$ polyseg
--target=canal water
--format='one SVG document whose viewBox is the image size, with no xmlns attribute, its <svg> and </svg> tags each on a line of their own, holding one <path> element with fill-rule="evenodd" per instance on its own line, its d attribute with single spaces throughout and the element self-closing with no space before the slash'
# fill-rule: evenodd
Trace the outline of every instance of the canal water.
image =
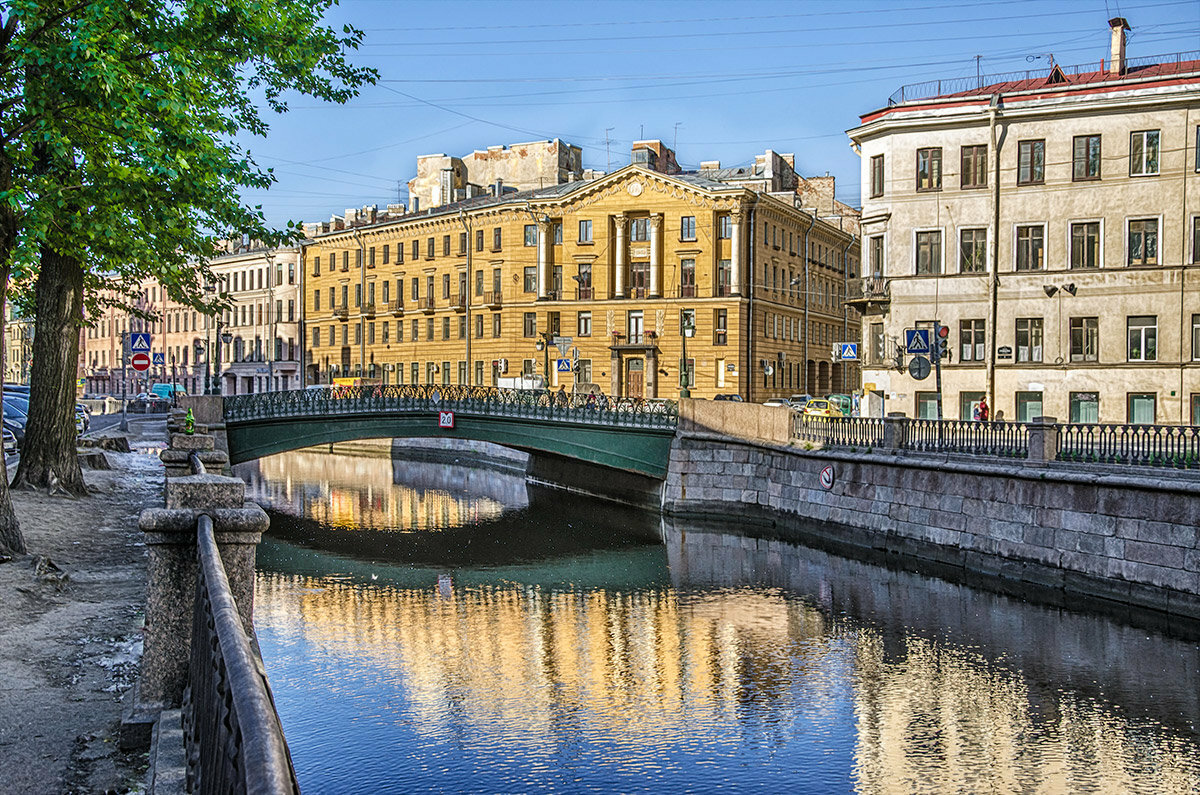
<svg viewBox="0 0 1200 795">
<path fill-rule="evenodd" d="M 1200 655 L 1195 638 L 1104 616 L 1066 611 L 761 537 L 731 521 L 725 526 L 682 524 L 524 482 L 520 475 L 469 465 L 398 460 L 360 449 L 340 452 L 298 451 L 237 468 L 272 515 L 272 529 L 260 548 L 255 606 L 258 637 L 301 786 L 307 793 L 516 792 L 1101 792 L 1200 793 Z"/>
</svg>

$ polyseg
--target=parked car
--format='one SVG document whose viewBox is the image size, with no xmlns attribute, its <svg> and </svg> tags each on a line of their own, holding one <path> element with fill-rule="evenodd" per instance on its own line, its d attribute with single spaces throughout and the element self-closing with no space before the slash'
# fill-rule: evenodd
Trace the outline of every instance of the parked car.
<svg viewBox="0 0 1200 795">
<path fill-rule="evenodd" d="M 738 402 L 744 402 L 742 397 L 740 394 L 732 393 L 728 393 L 724 394 L 718 394 L 714 396 L 713 400 L 718 400 Z"/>
<path fill-rule="evenodd" d="M 843 416 L 850 416 L 852 412 L 853 400 L 850 396 L 843 394 L 831 394 L 826 396 L 827 400 L 838 408 Z"/>
<path fill-rule="evenodd" d="M 18 452 L 18 446 L 15 434 L 9 428 L 5 427 L 2 429 L 3 443 L 3 447 L 5 456 L 13 455 Z"/>
<path fill-rule="evenodd" d="M 79 433 L 83 433 L 90 429 L 90 411 L 82 404 L 77 403 L 75 407 L 75 413 L 77 428 Z"/>
<path fill-rule="evenodd" d="M 144 414 L 157 413 L 168 413 L 171 409 L 171 401 L 151 395 L 146 397 L 140 397 L 130 402 L 127 409 L 131 413 L 140 413 Z"/>
<path fill-rule="evenodd" d="M 826 417 L 842 417 L 843 415 L 839 408 L 829 400 L 820 398 L 813 398 L 807 402 L 804 411 L 805 416 Z"/>
<path fill-rule="evenodd" d="M 788 402 L 792 407 L 798 410 L 803 410 L 806 405 L 812 398 L 812 396 L 807 394 L 797 394 L 789 397 Z"/>
<path fill-rule="evenodd" d="M 23 416 L 19 418 L 6 412 L 3 421 L 3 427 L 6 432 L 12 433 L 15 439 L 18 449 L 23 446 L 25 435 L 26 420 Z"/>
<path fill-rule="evenodd" d="M 790 407 L 789 402 L 783 398 L 772 398 L 765 401 L 762 405 L 774 407 Z"/>
<path fill-rule="evenodd" d="M 181 385 L 166 383 L 153 384 L 150 395 L 169 400 L 176 396 L 187 396 L 187 391 Z"/>
</svg>

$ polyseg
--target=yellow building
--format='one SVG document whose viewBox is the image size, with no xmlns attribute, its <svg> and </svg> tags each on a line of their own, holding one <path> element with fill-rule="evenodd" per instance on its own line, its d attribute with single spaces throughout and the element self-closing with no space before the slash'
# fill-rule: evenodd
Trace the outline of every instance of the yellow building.
<svg viewBox="0 0 1200 795">
<path fill-rule="evenodd" d="M 816 394 L 857 389 L 857 371 L 830 358 L 835 343 L 859 339 L 858 317 L 843 304 L 847 279 L 858 271 L 858 237 L 802 208 L 795 189 L 770 193 L 720 181 L 720 171 L 667 175 L 636 163 L 606 176 L 516 193 L 501 191 L 413 214 L 357 212 L 311 233 L 303 253 L 306 384 L 358 378 L 381 384 L 511 385 L 517 376 L 548 377 L 550 388 L 597 389 L 611 395 L 672 398 L 679 396 L 685 346 L 692 396 L 738 394 L 751 401 L 805 392 Z"/>
</svg>

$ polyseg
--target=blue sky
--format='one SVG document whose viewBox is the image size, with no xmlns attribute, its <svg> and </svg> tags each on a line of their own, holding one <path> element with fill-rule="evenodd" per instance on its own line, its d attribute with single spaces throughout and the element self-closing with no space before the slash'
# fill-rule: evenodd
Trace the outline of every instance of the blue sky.
<svg viewBox="0 0 1200 795">
<path fill-rule="evenodd" d="M 748 163 L 766 148 L 793 153 L 803 175 L 835 174 L 839 199 L 859 206 L 859 165 L 844 133 L 864 113 L 885 105 L 890 94 L 906 83 L 976 75 L 977 63 L 982 74 L 1049 68 L 1049 57 L 1064 65 L 1099 62 L 1109 51 L 1108 18 L 1123 15 L 1131 25 L 1129 58 L 1200 50 L 1200 0 L 904 0 L 814 0 L 719 2 L 659 0 L 624 1 L 460 0 L 345 0 L 326 17 L 331 24 L 350 23 L 365 32 L 365 44 L 350 60 L 379 69 L 382 80 L 343 107 L 293 97 L 289 114 L 269 117 L 270 136 L 245 142 L 260 165 L 272 168 L 280 181 L 268 191 L 244 194 L 273 222 L 326 220 L 350 207 L 408 200 L 406 187 L 418 155 L 439 152 L 460 156 L 487 146 L 559 137 L 583 148 L 584 167 L 613 170 L 628 163 L 630 142 L 643 137 L 674 143 L 682 167 L 695 169 L 701 160 L 720 160 L 724 166 Z"/>
</svg>

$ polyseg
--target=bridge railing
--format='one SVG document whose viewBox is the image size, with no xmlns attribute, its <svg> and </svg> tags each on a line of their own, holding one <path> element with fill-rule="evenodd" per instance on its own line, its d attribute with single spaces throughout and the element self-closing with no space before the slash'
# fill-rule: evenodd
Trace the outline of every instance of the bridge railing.
<svg viewBox="0 0 1200 795">
<path fill-rule="evenodd" d="M 1057 426 L 1056 460 L 1069 462 L 1168 467 L 1182 469 L 1200 469 L 1200 427 L 1135 424 L 1067 424 Z"/>
<path fill-rule="evenodd" d="M 188 779 L 190 792 L 233 793 L 299 793 L 299 787 L 261 658 L 244 628 L 217 545 L 210 516 L 202 515 L 198 518 L 197 590 L 194 608 L 189 684 L 184 696 L 183 719 L 185 746 L 188 750 Z"/>
<path fill-rule="evenodd" d="M 452 410 L 470 415 L 544 419 L 587 424 L 673 429 L 678 425 L 678 404 L 667 400 L 613 397 L 601 394 L 568 393 L 549 390 L 523 390 L 476 386 L 442 385 L 333 386 L 323 388 L 286 391 L 226 397 L 224 411 L 226 423 L 277 418 L 425 412 Z"/>
</svg>

